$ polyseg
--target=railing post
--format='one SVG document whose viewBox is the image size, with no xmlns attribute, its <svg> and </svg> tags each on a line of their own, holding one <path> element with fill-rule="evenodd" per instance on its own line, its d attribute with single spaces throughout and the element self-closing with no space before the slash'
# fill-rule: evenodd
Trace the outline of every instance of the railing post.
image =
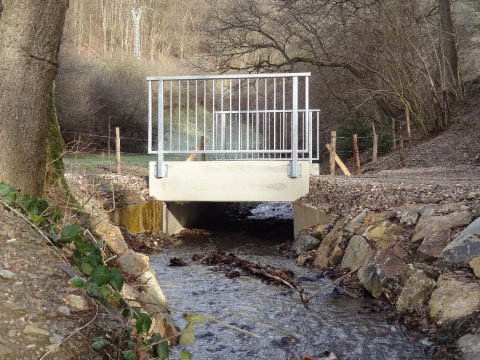
<svg viewBox="0 0 480 360">
<path fill-rule="evenodd" d="M 291 161 L 288 167 L 288 176 L 294 178 L 301 176 L 301 168 L 298 162 L 298 76 L 294 76 L 292 79 L 292 114 L 291 137 Z"/>
<path fill-rule="evenodd" d="M 158 150 L 157 157 L 157 164 L 156 175 L 158 178 L 167 177 L 167 167 L 164 161 L 164 92 L 164 80 L 159 80 L 158 85 L 158 119 L 157 123 L 158 129 L 158 136 L 157 140 L 158 144 L 157 149 Z"/>
<path fill-rule="evenodd" d="M 307 122 L 308 136 L 308 155 L 310 165 L 313 161 L 312 162 L 313 156 L 313 144 L 312 140 L 313 132 L 312 134 L 313 129 L 312 122 L 312 114 L 310 113 L 309 106 L 309 78 L 307 75 L 305 78 L 305 114 Z"/>
</svg>

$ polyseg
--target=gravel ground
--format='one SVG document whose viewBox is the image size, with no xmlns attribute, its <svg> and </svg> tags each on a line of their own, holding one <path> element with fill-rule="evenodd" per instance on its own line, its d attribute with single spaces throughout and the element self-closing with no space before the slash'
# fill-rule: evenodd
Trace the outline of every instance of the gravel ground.
<svg viewBox="0 0 480 360">
<path fill-rule="evenodd" d="M 104 333 L 104 329 L 111 327 L 112 319 L 103 308 L 97 309 L 98 305 L 88 298 L 85 310 L 78 311 L 65 301 L 68 294 L 80 294 L 68 284 L 68 276 L 60 269 L 65 262 L 53 247 L 47 245 L 45 240 L 22 219 L 14 213 L 0 207 L 0 335 L 0 360 L 39 359 L 49 350 L 79 328 L 96 318 L 91 324 L 62 343 L 44 359 L 95 359 L 99 356 L 88 347 L 95 336 Z"/>
</svg>

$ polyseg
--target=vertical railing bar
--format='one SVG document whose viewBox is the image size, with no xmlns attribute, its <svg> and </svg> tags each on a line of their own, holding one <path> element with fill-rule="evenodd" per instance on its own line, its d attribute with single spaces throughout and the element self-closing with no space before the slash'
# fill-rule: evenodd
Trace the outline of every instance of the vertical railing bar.
<svg viewBox="0 0 480 360">
<path fill-rule="evenodd" d="M 206 144 L 207 140 L 207 124 L 206 120 L 207 116 L 207 82 L 208 81 L 204 80 L 204 99 L 203 103 L 204 109 L 204 117 L 203 136 L 204 134 L 203 138 L 204 144 L 202 144 L 205 151 L 206 150 L 207 150 Z"/>
<path fill-rule="evenodd" d="M 277 88 L 276 82 L 277 78 L 274 78 L 273 81 L 274 81 L 273 86 L 274 87 L 273 94 L 273 99 L 274 104 L 273 105 L 274 109 L 273 118 L 273 150 L 276 150 L 276 134 L 277 130 L 276 123 L 276 100 L 276 86 Z M 274 155 L 273 155 L 274 157 L 276 156 Z"/>
<path fill-rule="evenodd" d="M 152 81 L 148 79 L 148 137 L 148 150 L 147 148 L 149 155 L 152 151 L 152 125 L 153 127 L 152 120 Z"/>
<path fill-rule="evenodd" d="M 319 125 L 320 123 L 319 119 L 320 113 L 321 112 L 317 111 L 317 128 L 316 132 L 317 140 L 316 138 L 317 146 L 317 158 L 320 162 L 320 129 Z"/>
<path fill-rule="evenodd" d="M 267 130 L 268 132 L 267 123 L 267 119 L 268 101 L 267 97 L 268 85 L 268 81 L 266 77 L 264 80 L 264 105 L 265 109 L 264 114 L 264 139 L 263 150 L 266 150 L 267 142 Z M 262 157 L 263 158 L 265 158 L 266 154 L 264 153 Z"/>
<path fill-rule="evenodd" d="M 173 149 L 173 81 L 170 81 L 170 92 L 169 97 L 170 101 L 169 114 L 169 120 L 170 126 L 169 133 L 170 131 L 169 148 L 171 152 Z"/>
<path fill-rule="evenodd" d="M 251 80 L 247 79 L 247 117 L 246 140 L 246 150 L 249 150 L 250 148 L 250 81 Z M 248 158 L 248 153 L 246 157 Z"/>
<path fill-rule="evenodd" d="M 241 124 L 242 120 L 241 115 L 241 80 L 239 77 L 238 82 L 238 127 L 238 147 L 240 151 L 242 148 L 242 136 L 241 129 L 242 131 Z"/>
<path fill-rule="evenodd" d="M 230 97 L 229 98 L 230 102 L 229 107 L 229 149 L 232 150 L 232 110 L 233 112 L 232 105 L 232 79 L 230 79 L 229 82 L 229 88 L 230 86 L 229 93 Z"/>
<path fill-rule="evenodd" d="M 157 147 L 158 151 L 157 156 L 157 177 L 163 177 L 166 175 L 164 169 L 164 147 L 163 149 L 164 141 L 164 126 L 163 121 L 164 113 L 163 109 L 164 107 L 163 80 L 159 80 L 158 85 L 158 113 L 157 124 L 158 130 Z"/>
<path fill-rule="evenodd" d="M 219 150 L 223 151 L 224 149 L 225 128 L 224 127 L 225 114 L 223 113 L 224 109 L 224 80 L 222 79 L 220 83 L 220 95 L 221 103 L 220 108 L 221 114 L 220 121 L 220 143 Z M 218 153 L 216 158 L 218 159 Z"/>
<path fill-rule="evenodd" d="M 198 80 L 195 80 L 195 150 L 198 149 Z"/>
<path fill-rule="evenodd" d="M 305 112 L 308 125 L 307 129 L 308 131 L 308 150 L 309 162 L 312 163 L 312 156 L 313 158 L 312 149 L 312 121 L 309 110 L 309 77 L 305 75 Z"/>
<path fill-rule="evenodd" d="M 191 81 L 187 80 L 186 89 L 187 94 L 186 99 L 186 109 L 187 113 L 186 118 L 186 149 L 187 151 L 190 150 L 189 143 L 189 127 L 190 123 L 189 122 L 190 118 L 189 114 L 190 100 L 190 82 Z"/>
<path fill-rule="evenodd" d="M 290 172 L 289 176 L 294 177 L 299 177 L 298 158 L 298 77 L 296 76 L 292 78 L 292 113 L 291 136 L 291 155 Z"/>
<path fill-rule="evenodd" d="M 181 82 L 179 79 L 178 84 L 178 150 L 181 151 Z"/>
<path fill-rule="evenodd" d="M 258 152 L 259 148 L 259 80 L 260 79 L 256 78 L 256 82 L 255 86 L 256 90 L 256 115 L 255 134 L 255 148 Z"/>
<path fill-rule="evenodd" d="M 285 109 L 286 103 L 285 105 L 286 95 L 286 88 L 285 90 L 286 84 L 286 80 L 284 76 L 283 79 L 283 103 L 282 130 L 282 150 L 286 150 L 286 128 Z"/>
<path fill-rule="evenodd" d="M 215 150 L 216 146 L 215 145 L 216 140 L 215 127 L 216 118 L 215 115 L 215 80 L 212 80 L 212 123 L 212 150 Z"/>
</svg>

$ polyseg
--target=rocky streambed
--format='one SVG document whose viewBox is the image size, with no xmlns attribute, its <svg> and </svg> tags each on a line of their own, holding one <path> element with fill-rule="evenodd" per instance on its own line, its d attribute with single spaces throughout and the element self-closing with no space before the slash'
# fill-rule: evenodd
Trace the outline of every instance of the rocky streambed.
<svg viewBox="0 0 480 360">
<path fill-rule="evenodd" d="M 477 181 L 439 181 L 416 177 L 416 181 L 390 181 L 383 179 L 339 179 L 325 177 L 313 179 L 312 192 L 300 202 L 313 205 L 322 213 L 322 222 L 302 231 L 291 248 L 297 253 L 297 264 L 314 267 L 320 270 L 341 275 L 348 272 L 344 279 L 345 284 L 360 284 L 375 298 L 382 299 L 393 305 L 397 313 L 396 320 L 437 338 L 453 349 L 457 345 L 460 352 L 456 356 L 467 359 L 480 359 L 480 187 Z"/>
</svg>

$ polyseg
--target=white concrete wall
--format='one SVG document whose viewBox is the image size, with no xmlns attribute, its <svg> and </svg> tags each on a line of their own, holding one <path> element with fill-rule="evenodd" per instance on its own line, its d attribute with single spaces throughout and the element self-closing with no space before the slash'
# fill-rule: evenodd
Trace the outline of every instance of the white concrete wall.
<svg viewBox="0 0 480 360">
<path fill-rule="evenodd" d="M 150 162 L 149 190 L 152 197 L 163 201 L 180 201 L 245 202 L 268 201 L 293 201 L 307 194 L 309 190 L 310 164 L 306 161 L 301 161 L 302 169 L 302 176 L 297 178 L 289 178 L 287 172 L 288 161 L 196 161 L 192 162 L 167 162 L 168 170 L 168 177 L 158 179 L 154 174 L 156 162 Z"/>
</svg>

